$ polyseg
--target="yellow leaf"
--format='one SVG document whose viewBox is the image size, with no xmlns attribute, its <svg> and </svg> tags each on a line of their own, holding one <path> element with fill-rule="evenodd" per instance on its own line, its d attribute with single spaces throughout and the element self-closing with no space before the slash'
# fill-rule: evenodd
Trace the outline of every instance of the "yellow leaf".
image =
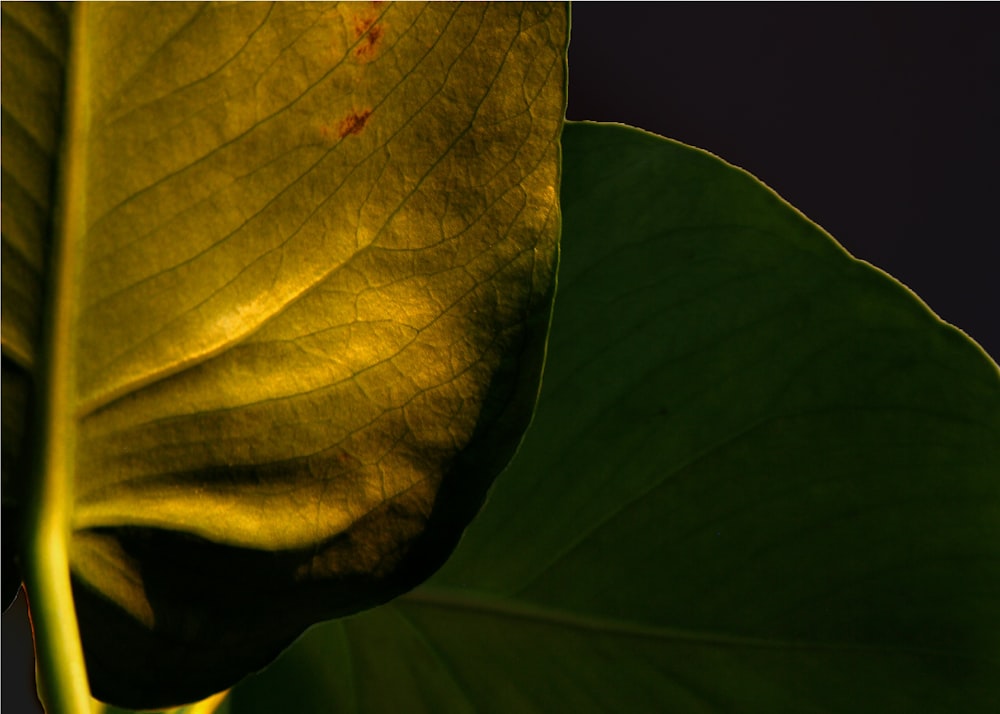
<svg viewBox="0 0 1000 714">
<path fill-rule="evenodd" d="M 56 300 L 68 314 L 63 371 L 70 387 L 63 419 L 75 469 L 71 554 L 77 606 L 92 687 L 97 697 L 132 707 L 166 706 L 204 697 L 263 665 L 311 623 L 386 601 L 421 581 L 443 563 L 516 447 L 531 414 L 538 386 L 553 289 L 558 235 L 558 140 L 564 112 L 566 9 L 551 4 L 407 3 L 98 4 L 74 8 L 71 82 L 67 98 L 58 235 L 66 260 Z"/>
</svg>

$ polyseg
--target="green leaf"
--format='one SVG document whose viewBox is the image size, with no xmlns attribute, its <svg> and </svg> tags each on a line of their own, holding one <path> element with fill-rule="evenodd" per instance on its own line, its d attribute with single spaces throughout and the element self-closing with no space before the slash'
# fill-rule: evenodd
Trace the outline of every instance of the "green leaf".
<svg viewBox="0 0 1000 714">
<path fill-rule="evenodd" d="M 233 690 L 231 711 L 406 712 L 785 712 L 992 711 L 1000 701 L 1000 382 L 997 368 L 971 340 L 939 320 L 902 285 L 843 251 L 833 240 L 751 176 L 702 151 L 625 127 L 568 123 L 563 134 L 563 252 L 544 383 L 534 421 L 518 454 L 448 564 L 426 585 L 384 607 L 312 629 L 269 669 Z"/>
<path fill-rule="evenodd" d="M 521 438 L 536 398 L 553 291 L 558 229 L 558 138 L 564 111 L 565 7 L 548 4 L 97 4 L 73 5 L 69 33 L 55 49 L 70 58 L 64 110 L 4 85 L 5 133 L 8 102 L 30 106 L 17 128 L 64 127 L 58 179 L 61 191 L 52 236 L 60 251 L 51 261 L 43 300 L 40 274 L 7 267 L 7 220 L 26 221 L 19 204 L 4 210 L 4 291 L 17 289 L 16 319 L 4 318 L 4 355 L 29 370 L 31 350 L 42 351 L 47 371 L 39 373 L 46 428 L 39 435 L 43 476 L 25 476 L 43 505 L 72 493 L 70 557 L 76 605 L 91 685 L 96 697 L 131 707 L 165 706 L 200 699 L 265 664 L 312 622 L 383 603 L 428 577 L 447 557 Z M 11 237 L 9 243 L 26 257 L 43 253 L 48 229 Z M 36 56 L 9 43 L 4 15 L 4 67 L 35 68 Z M 37 341 L 29 332 L 44 301 L 51 305 Z M 45 606 L 42 586 L 33 600 L 50 620 L 68 605 Z M 47 517 L 56 543 L 63 513 Z M 45 537 L 26 556 L 38 562 Z"/>
</svg>

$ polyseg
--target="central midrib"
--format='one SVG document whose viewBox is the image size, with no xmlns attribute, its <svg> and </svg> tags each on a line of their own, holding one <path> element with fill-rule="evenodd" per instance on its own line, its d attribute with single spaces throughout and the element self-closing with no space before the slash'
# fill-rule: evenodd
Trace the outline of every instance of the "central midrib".
<svg viewBox="0 0 1000 714">
<path fill-rule="evenodd" d="M 44 703 L 53 711 L 82 713 L 90 710 L 90 695 L 70 583 L 68 548 L 73 490 L 76 439 L 74 409 L 76 395 L 73 354 L 73 315 L 78 251 L 85 221 L 86 197 L 86 157 L 81 153 L 89 121 L 90 71 L 86 44 L 89 4 L 72 6 L 69 57 L 64 88 L 63 141 L 60 149 L 55 207 L 40 335 L 40 346 L 37 366 L 38 388 L 36 398 L 38 413 L 30 479 L 32 484 L 25 513 L 29 533 L 26 544 L 26 586 L 30 594 Z"/>
</svg>

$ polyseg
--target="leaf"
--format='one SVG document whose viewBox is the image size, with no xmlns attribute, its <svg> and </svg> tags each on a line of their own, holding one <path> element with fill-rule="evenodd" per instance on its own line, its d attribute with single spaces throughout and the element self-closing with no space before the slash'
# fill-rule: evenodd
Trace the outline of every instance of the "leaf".
<svg viewBox="0 0 1000 714">
<path fill-rule="evenodd" d="M 842 250 L 834 241 L 751 176 L 702 151 L 625 127 L 568 123 L 563 134 L 563 256 L 543 390 L 526 440 L 448 564 L 424 586 L 381 608 L 313 628 L 269 669 L 233 690 L 233 713 L 274 711 L 280 702 L 297 712 L 663 712 L 808 712 L 991 711 L 1000 700 L 1000 380 L 996 366 L 962 333 L 940 321 L 903 286 Z"/>
<path fill-rule="evenodd" d="M 228 690 L 224 690 L 201 701 L 163 711 L 159 714 L 229 714 Z M 130 710 L 123 709 L 92 700 L 92 714 L 131 714 Z"/>
<path fill-rule="evenodd" d="M 3 607 L 8 607 L 20 584 L 19 568 L 16 563 L 23 481 L 17 475 L 25 470 L 24 434 L 31 401 L 31 372 L 34 366 L 53 199 L 52 194 L 59 136 L 67 36 L 66 18 L 60 5 L 45 3 L 12 3 L 3 5 L 2 186 L 2 254 L 3 272 L 0 329 L 2 336 L 3 422 L 2 440 L 3 544 Z"/>
<path fill-rule="evenodd" d="M 55 236 L 65 250 L 48 288 L 57 312 L 69 314 L 65 328 L 44 324 L 63 354 L 53 369 L 70 379 L 65 410 L 54 410 L 75 472 L 71 555 L 76 603 L 92 689 L 96 697 L 127 707 L 159 707 L 200 699 L 266 663 L 312 622 L 383 603 L 424 579 L 442 564 L 521 438 L 536 398 L 551 302 L 558 229 L 557 142 L 564 110 L 565 8 L 548 4 L 167 4 L 74 5 L 60 181 L 64 191 Z M 43 118 L 58 127 L 59 117 L 50 106 Z"/>
</svg>

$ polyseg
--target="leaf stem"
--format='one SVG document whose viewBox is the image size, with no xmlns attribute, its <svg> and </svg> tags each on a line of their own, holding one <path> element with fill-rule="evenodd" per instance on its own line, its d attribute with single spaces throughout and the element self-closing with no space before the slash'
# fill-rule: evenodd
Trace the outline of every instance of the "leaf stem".
<svg viewBox="0 0 1000 714">
<path fill-rule="evenodd" d="M 85 157 L 80 155 L 88 120 L 88 69 L 82 44 L 87 4 L 72 7 L 70 54 L 66 77 L 64 143 L 61 150 L 57 206 L 52 227 L 48 275 L 50 280 L 44 309 L 37 378 L 37 413 L 33 480 L 28 496 L 25 576 L 34 633 L 39 692 L 48 714 L 88 714 L 91 710 L 91 699 L 72 593 L 68 553 L 73 497 L 75 426 L 72 404 L 75 393 L 72 356 L 73 292 L 78 235 L 84 231 L 85 181 Z"/>
<path fill-rule="evenodd" d="M 178 714 L 215 714 L 224 702 L 229 693 L 229 690 L 225 690 L 209 697 L 199 702 L 189 705 L 178 710 Z"/>
</svg>

